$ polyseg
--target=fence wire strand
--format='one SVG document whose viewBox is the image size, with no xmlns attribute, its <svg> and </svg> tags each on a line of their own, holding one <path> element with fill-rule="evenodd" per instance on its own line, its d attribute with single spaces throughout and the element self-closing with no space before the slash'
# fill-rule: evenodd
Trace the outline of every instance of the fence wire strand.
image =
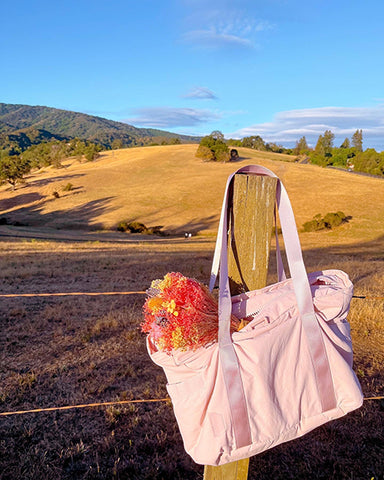
<svg viewBox="0 0 384 480">
<path fill-rule="evenodd" d="M 95 403 L 63 406 L 59 407 L 55 407 L 39 408 L 19 411 L 1 412 L 0 416 L 4 416 L 19 415 L 30 413 L 35 413 L 59 411 L 84 408 L 88 408 L 104 406 L 120 405 L 129 404 L 146 403 L 150 403 L 167 402 L 172 400 L 168 396 L 167 398 L 155 399 L 145 399 L 129 400 Z M 378 400 L 383 400 L 384 396 L 379 396 L 375 397 L 365 397 L 363 401 Z"/>
<path fill-rule="evenodd" d="M 0 412 L 0 416 L 23 415 L 21 414 L 59 411 L 75 409 L 128 404 L 143 403 L 153 403 L 170 401 L 170 398 L 160 398 L 162 399 L 129 400 L 105 402 L 55 407 L 39 408 L 27 410 L 8 412 Z M 36 297 L 51 297 L 74 296 L 95 296 L 130 295 L 141 295 L 147 293 L 144 291 L 121 291 L 119 292 L 71 292 L 49 293 L 28 293 L 6 294 L 0 294 L 0 298 Z M 355 295 L 351 298 L 361 299 L 380 300 L 384 300 L 384 297 L 363 296 Z M 364 398 L 365 401 L 374 400 L 383 400 L 384 396 L 378 396 L 376 397 L 368 397 Z"/>
<path fill-rule="evenodd" d="M 118 291 L 114 292 L 72 292 L 50 293 L 27 293 L 5 294 L 0 294 L 0 298 L 7 298 L 30 297 L 51 297 L 74 296 L 101 296 L 124 295 L 139 295 L 146 294 L 146 291 Z M 355 299 L 380 300 L 384 300 L 384 296 L 371 296 L 357 295 L 353 295 L 354 300 Z"/>
</svg>

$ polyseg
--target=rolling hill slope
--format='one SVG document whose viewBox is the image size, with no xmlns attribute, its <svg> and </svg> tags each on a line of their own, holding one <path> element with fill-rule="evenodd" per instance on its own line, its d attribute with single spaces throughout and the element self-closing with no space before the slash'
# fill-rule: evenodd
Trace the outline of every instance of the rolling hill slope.
<svg viewBox="0 0 384 480">
<path fill-rule="evenodd" d="M 0 189 L 0 215 L 12 222 L 56 228 L 97 229 L 115 229 L 119 221 L 126 220 L 143 222 L 148 226 L 163 225 L 166 231 L 181 233 L 185 231 L 212 233 L 216 231 L 224 187 L 227 176 L 239 167 L 253 163 L 261 164 L 272 170 L 283 180 L 291 199 L 299 228 L 318 213 L 324 214 L 341 210 L 352 218 L 349 223 L 331 231 L 301 234 L 306 243 L 316 245 L 350 243 L 373 240 L 384 233 L 384 182 L 380 179 L 360 176 L 345 172 L 286 162 L 284 155 L 263 153 L 248 149 L 239 149 L 240 162 L 224 164 L 205 163 L 195 157 L 196 145 L 173 145 L 175 146 L 147 147 L 104 152 L 97 161 L 90 163 L 80 163 L 74 160 L 65 162 L 62 169 L 47 168 L 28 176 L 26 184 L 15 191 L 4 185 Z M 72 191 L 62 190 L 68 183 L 72 183 Z M 54 197 L 56 191 L 60 198 Z"/>
<path fill-rule="evenodd" d="M 121 140 L 125 146 L 136 145 L 144 145 L 150 143 L 151 139 L 160 137 L 165 138 L 178 138 L 184 142 L 198 142 L 197 138 L 149 128 L 137 128 L 128 124 L 86 114 L 42 106 L 35 106 L 0 103 L 0 133 L 3 137 L 10 134 L 17 134 L 27 129 L 49 131 L 51 135 L 68 139 L 77 137 L 81 139 L 99 143 L 106 147 L 111 147 L 113 140 Z"/>
</svg>

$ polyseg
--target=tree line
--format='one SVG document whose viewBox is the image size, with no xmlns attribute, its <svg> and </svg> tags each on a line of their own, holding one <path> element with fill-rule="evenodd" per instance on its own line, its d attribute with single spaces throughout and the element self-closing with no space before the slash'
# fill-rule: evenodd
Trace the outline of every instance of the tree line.
<svg viewBox="0 0 384 480">
<path fill-rule="evenodd" d="M 245 137 L 241 140 L 237 139 L 225 139 L 223 134 L 219 131 L 213 131 L 210 135 L 203 137 L 196 153 L 197 157 L 201 158 L 205 161 L 229 161 L 231 158 L 229 146 L 251 148 L 260 151 L 279 153 L 295 156 L 298 161 L 305 161 L 325 167 L 329 166 L 333 166 L 376 175 L 384 175 L 384 151 L 379 153 L 373 148 L 363 150 L 363 130 L 357 129 L 350 139 L 346 138 L 339 147 L 334 146 L 335 135 L 329 129 L 319 136 L 315 148 L 309 147 L 305 136 L 301 137 L 296 143 L 295 148 L 286 148 L 278 144 L 265 142 L 260 135 Z"/>
<path fill-rule="evenodd" d="M 100 151 L 103 149 L 101 145 L 75 138 L 70 140 L 44 142 L 31 146 L 25 150 L 20 152 L 12 148 L 0 150 L 0 180 L 7 181 L 14 189 L 17 184 L 23 182 L 23 177 L 33 170 L 52 165 L 57 168 L 61 168 L 61 162 L 66 158 L 75 157 L 79 160 L 85 159 L 87 161 L 92 161 L 98 157 Z"/>
<path fill-rule="evenodd" d="M 331 166 L 346 168 L 354 171 L 363 172 L 375 175 L 384 175 L 384 151 L 378 152 L 372 148 L 363 150 L 363 130 L 357 129 L 350 139 L 347 136 L 339 147 L 334 146 L 335 135 L 330 130 L 326 130 L 323 134 L 319 136 L 316 145 L 314 149 L 309 148 L 305 136 L 300 138 L 293 150 L 293 154 L 302 157 L 308 158 L 310 162 L 324 167 Z"/>
<path fill-rule="evenodd" d="M 196 157 L 203 159 L 205 161 L 210 161 L 227 162 L 236 157 L 237 154 L 233 155 L 234 149 L 230 150 L 229 146 L 234 147 L 241 147 L 252 148 L 260 151 L 264 151 L 276 153 L 281 153 L 292 154 L 293 150 L 274 143 L 267 143 L 259 136 L 254 136 L 246 137 L 241 140 L 235 139 L 225 139 L 223 134 L 221 131 L 215 130 L 209 135 L 202 138 L 196 153 Z"/>
</svg>

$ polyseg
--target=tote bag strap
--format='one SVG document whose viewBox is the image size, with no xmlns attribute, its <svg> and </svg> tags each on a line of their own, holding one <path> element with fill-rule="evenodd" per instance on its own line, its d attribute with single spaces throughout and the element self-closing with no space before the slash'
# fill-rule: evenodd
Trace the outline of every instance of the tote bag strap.
<svg viewBox="0 0 384 480">
<path fill-rule="evenodd" d="M 281 251 L 279 243 L 277 223 L 276 212 L 276 207 L 275 205 L 274 214 L 275 235 L 276 249 L 276 259 L 277 271 L 278 283 L 287 279 L 282 258 Z M 221 244 L 218 247 L 216 243 L 212 265 L 209 285 L 209 289 L 211 293 L 214 288 L 217 278 L 219 268 Z M 218 233 L 217 240 L 219 237 L 219 232 Z M 219 230 L 220 232 L 220 224 L 219 226 Z"/>
<path fill-rule="evenodd" d="M 317 382 L 318 391 L 322 406 L 322 410 L 326 411 L 336 407 L 336 401 L 328 359 L 319 324 L 315 315 L 310 287 L 302 256 L 301 248 L 292 209 L 287 192 L 279 179 L 278 180 L 276 198 L 286 251 L 289 268 L 291 275 L 298 308 L 308 343 L 309 350 Z M 235 174 L 242 173 L 264 175 L 278 178 L 275 174 L 264 167 L 252 165 L 240 169 L 228 178 L 223 203 L 216 247 L 216 260 L 219 267 L 219 348 L 222 368 L 233 418 L 232 418 L 236 441 L 238 446 L 247 445 L 250 437 L 249 426 L 245 425 L 244 418 L 248 418 L 246 412 L 246 403 L 237 358 L 230 333 L 230 320 L 232 305 L 228 274 L 227 245 L 227 235 L 228 188 Z M 210 287 L 212 288 L 215 280 L 214 263 L 212 271 Z"/>
<path fill-rule="evenodd" d="M 278 282 L 284 281 L 287 277 L 286 276 L 282 259 L 280 247 L 279 243 L 276 213 L 276 205 L 275 203 L 274 214 L 275 233 L 276 249 L 276 260 L 277 268 Z"/>
<path fill-rule="evenodd" d="M 220 224 L 219 225 L 216 243 L 212 265 L 209 286 L 209 290 L 212 292 L 216 282 L 219 269 L 220 258 L 221 248 L 221 243 L 219 240 L 221 237 L 223 227 L 222 222 L 223 216 L 221 216 Z M 276 208 L 275 204 L 274 213 L 275 239 L 276 243 L 276 259 L 278 282 L 286 280 L 286 276 L 282 259 L 278 236 L 278 235 Z M 236 172 L 231 178 L 237 173 Z"/>
</svg>

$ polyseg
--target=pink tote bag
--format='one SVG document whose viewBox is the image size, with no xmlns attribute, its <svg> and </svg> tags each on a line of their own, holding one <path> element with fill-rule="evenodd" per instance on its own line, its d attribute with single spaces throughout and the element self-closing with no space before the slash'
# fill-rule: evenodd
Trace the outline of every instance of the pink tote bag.
<svg viewBox="0 0 384 480">
<path fill-rule="evenodd" d="M 231 298 L 229 287 L 227 260 L 227 216 L 229 184 L 236 173 L 263 175 L 277 177 L 269 170 L 260 166 L 248 166 L 240 169 L 229 177 L 223 204 L 209 288 L 213 288 L 219 270 L 219 329 L 218 342 L 195 351 L 175 351 L 170 355 L 160 351 L 147 338 L 147 347 L 152 360 L 164 369 L 168 382 L 167 387 L 186 450 L 197 464 L 218 465 L 246 458 L 298 437 L 329 421 L 340 417 L 361 406 L 363 399 L 360 385 L 352 369 L 352 349 L 349 324 L 346 319 L 352 295 L 353 287 L 347 275 L 338 269 L 306 274 L 294 217 L 287 193 L 279 179 L 276 197 L 291 278 L 285 279 L 279 249 L 277 249 L 279 282 L 261 289 L 245 293 Z M 230 334 L 230 318 L 231 312 L 239 318 L 247 317 L 253 319 L 241 331 Z"/>
</svg>

